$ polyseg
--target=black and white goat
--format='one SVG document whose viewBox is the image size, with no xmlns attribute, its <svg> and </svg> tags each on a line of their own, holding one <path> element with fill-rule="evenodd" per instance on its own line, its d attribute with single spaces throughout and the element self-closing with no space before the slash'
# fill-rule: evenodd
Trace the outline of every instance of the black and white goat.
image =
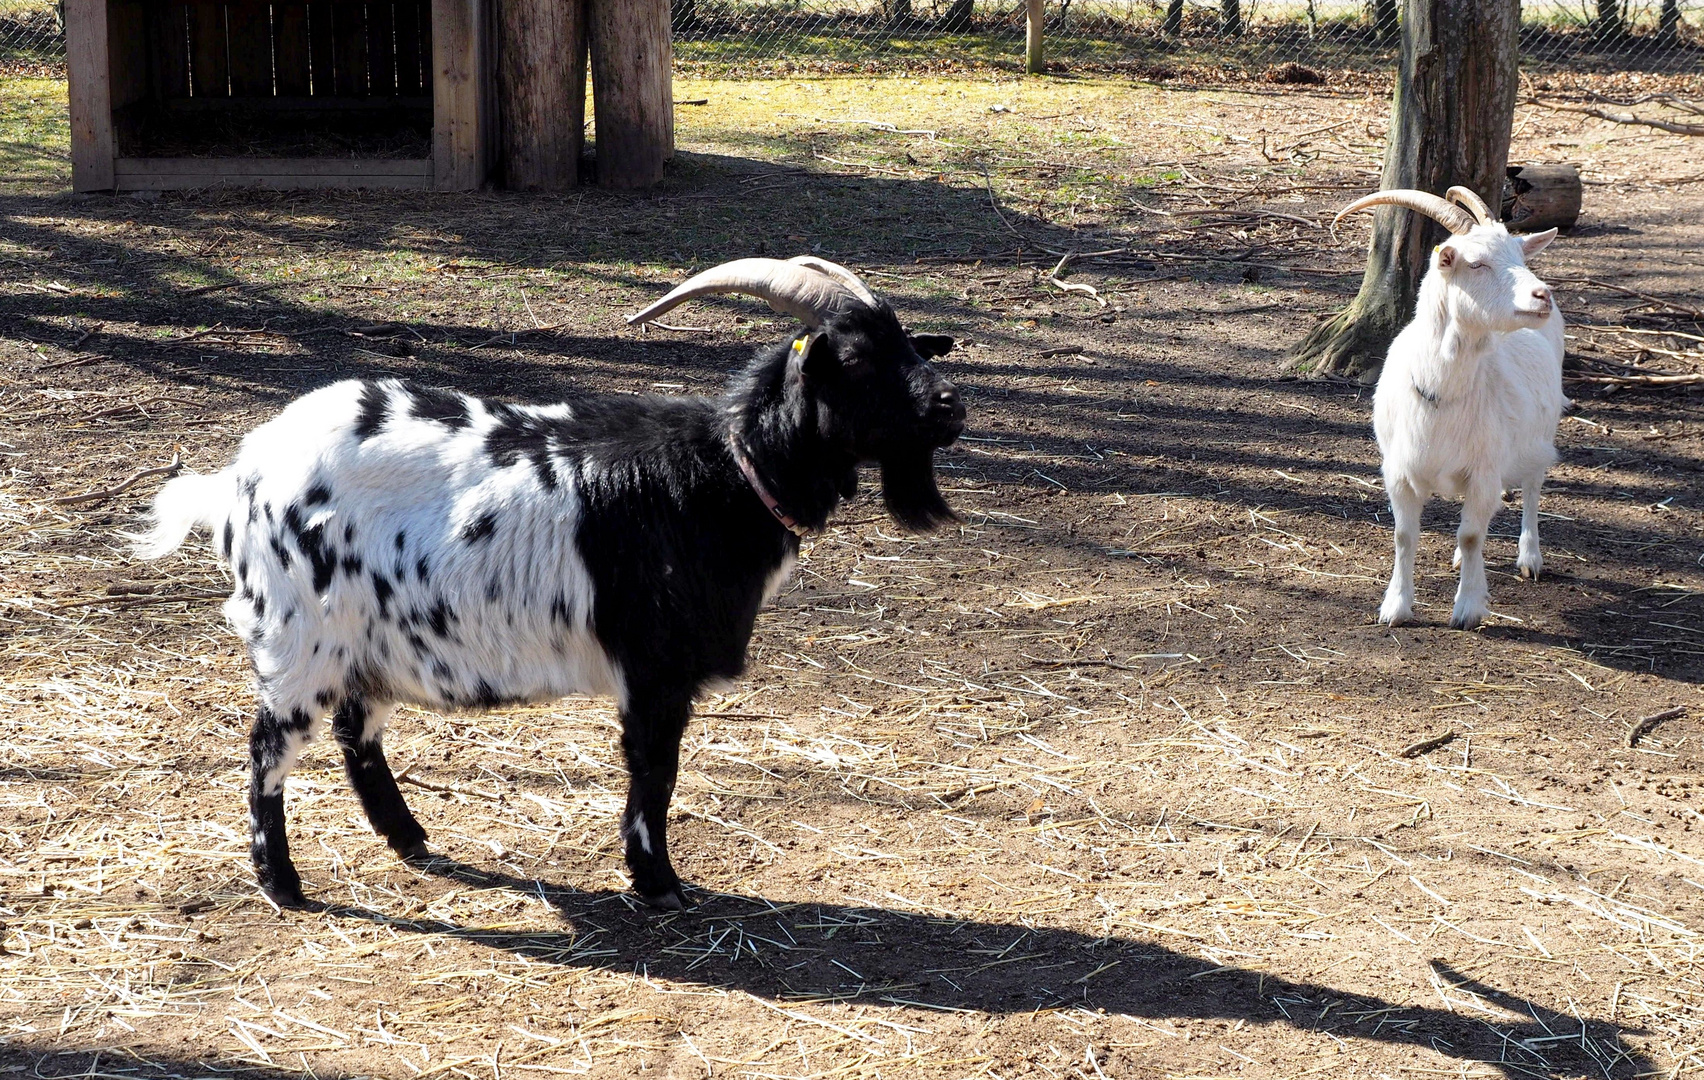
<svg viewBox="0 0 1704 1080">
<path fill-rule="evenodd" d="M 1563 319 L 1549 287 L 1528 269 L 1525 261 L 1551 243 L 1557 230 L 1513 237 L 1471 190 L 1454 186 L 1445 198 L 1408 188 L 1378 192 L 1355 201 L 1337 216 L 1389 203 L 1425 214 L 1449 228 L 1452 236 L 1435 250 L 1419 291 L 1414 319 L 1391 344 L 1374 396 L 1374 427 L 1383 458 L 1382 471 L 1394 518 L 1395 566 L 1377 618 L 1394 625 L 1412 619 L 1415 558 L 1422 508 L 1433 492 L 1463 497 L 1455 557 L 1461 573 L 1449 625 L 1459 629 L 1476 627 L 1489 612 L 1483 548 L 1486 531 L 1504 490 L 1522 489 L 1522 521 L 1516 566 L 1523 577 L 1537 578 L 1543 568 L 1538 533 L 1539 494 L 1548 468 L 1557 460 L 1553 437 L 1567 402 L 1562 387 Z"/>
<path fill-rule="evenodd" d="M 932 455 L 960 435 L 966 413 L 955 388 L 927 362 L 953 347 L 951 337 L 907 334 L 890 308 L 844 267 L 809 257 L 733 261 L 695 276 L 628 321 L 641 323 L 706 292 L 750 293 L 799 318 L 809 331 L 760 353 L 722 398 L 595 396 L 553 406 L 510 405 L 396 381 L 337 383 L 303 397 L 245 437 L 236 458 L 222 473 L 176 478 L 155 499 L 155 525 L 138 545 L 146 558 L 174 551 L 195 526 L 208 528 L 236 580 L 224 614 L 249 647 L 261 702 L 251 737 L 250 848 L 262 888 L 281 906 L 305 903 L 288 851 L 282 805 L 285 778 L 328 714 L 351 782 L 374 829 L 404 858 L 427 858 L 426 833 L 406 807 L 381 749 L 381 734 L 396 702 L 456 711 L 551 700 L 577 691 L 616 698 L 631 786 L 621 826 L 634 889 L 654 906 L 681 908 L 680 882 L 667 856 L 666 815 L 676 778 L 679 744 L 697 694 L 742 672 L 756 614 L 789 574 L 803 534 L 823 528 L 836 503 L 855 494 L 860 464 L 879 464 L 886 508 L 906 527 L 926 530 L 953 518 L 934 481 Z"/>
</svg>

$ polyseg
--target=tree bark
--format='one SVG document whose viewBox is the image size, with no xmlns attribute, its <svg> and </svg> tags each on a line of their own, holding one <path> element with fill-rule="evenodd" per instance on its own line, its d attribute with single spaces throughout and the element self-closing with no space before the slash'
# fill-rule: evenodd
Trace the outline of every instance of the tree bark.
<svg viewBox="0 0 1704 1080">
<path fill-rule="evenodd" d="M 1185 6 L 1185 0 L 1168 0 L 1166 11 L 1162 25 L 1162 34 L 1171 37 L 1181 36 Z"/>
<path fill-rule="evenodd" d="M 1678 34 L 1681 18 L 1679 0 L 1662 0 L 1659 19 L 1658 30 L 1659 36 L 1666 39 L 1672 39 Z"/>
<path fill-rule="evenodd" d="M 1623 0 L 1596 0 L 1596 13 L 1592 25 L 1594 34 L 1600 38 L 1612 39 L 1624 36 L 1626 29 L 1623 8 Z"/>
<path fill-rule="evenodd" d="M 501 0 L 498 16 L 498 93 L 500 170 L 505 186 L 514 189 L 560 190 L 576 186 L 583 141 L 587 36 L 585 0 Z"/>
<path fill-rule="evenodd" d="M 941 29 L 949 31 L 964 31 L 972 29 L 974 12 L 973 0 L 952 0 L 941 18 L 939 25 Z"/>
<path fill-rule="evenodd" d="M 1240 0 L 1221 0 L 1221 32 L 1227 36 L 1240 36 L 1243 32 L 1243 21 Z"/>
<path fill-rule="evenodd" d="M 1376 38 L 1382 42 L 1392 42 L 1397 40 L 1399 32 L 1399 0 L 1373 0 L 1372 9 L 1373 27 Z"/>
<path fill-rule="evenodd" d="M 661 179 L 665 162 L 673 155 L 674 128 L 669 0 L 589 0 L 590 45 L 599 186 L 617 189 L 648 187 Z"/>
<path fill-rule="evenodd" d="M 1380 189 L 1407 188 L 1442 194 L 1452 185 L 1468 186 L 1494 206 L 1500 203 L 1517 89 L 1519 0 L 1406 0 L 1403 11 L 1400 61 Z M 1392 339 L 1413 316 L 1416 296 L 1432 250 L 1448 233 L 1428 217 L 1385 205 L 1377 209 L 1368 261 L 1359 293 L 1347 310 L 1316 327 L 1291 355 L 1296 367 L 1316 373 L 1371 378 L 1378 370 Z"/>
<path fill-rule="evenodd" d="M 1026 0 L 1026 62 L 1025 69 L 1027 74 L 1041 74 L 1045 72 L 1045 64 L 1043 36 L 1045 21 L 1044 0 Z"/>
</svg>

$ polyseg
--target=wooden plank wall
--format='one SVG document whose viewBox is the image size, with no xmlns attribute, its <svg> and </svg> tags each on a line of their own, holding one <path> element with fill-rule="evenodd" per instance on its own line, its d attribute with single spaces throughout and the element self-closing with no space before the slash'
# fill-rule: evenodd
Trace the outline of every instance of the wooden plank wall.
<svg viewBox="0 0 1704 1080">
<path fill-rule="evenodd" d="M 133 38 L 148 49 L 156 99 L 207 98 L 305 98 L 384 99 L 430 97 L 432 90 L 431 0 L 389 0 L 363 3 L 346 0 L 299 0 L 276 3 L 248 0 L 151 0 L 144 13 L 146 32 Z"/>
</svg>

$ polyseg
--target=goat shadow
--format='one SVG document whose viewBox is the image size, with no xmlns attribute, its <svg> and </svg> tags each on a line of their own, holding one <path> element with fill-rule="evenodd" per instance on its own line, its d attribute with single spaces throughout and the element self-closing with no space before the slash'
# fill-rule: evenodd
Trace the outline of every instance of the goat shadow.
<svg viewBox="0 0 1704 1080">
<path fill-rule="evenodd" d="M 471 928 L 442 920 L 399 917 L 359 906 L 322 901 L 310 905 L 325 914 L 419 934 L 443 935 L 547 963 L 619 972 L 740 990 L 768 1000 L 832 1000 L 867 1005 L 1010 1014 L 1079 1007 L 1148 1020 L 1211 1020 L 1280 1023 L 1320 1034 L 1428 1048 L 1463 1062 L 1483 1063 L 1508 1077 L 1631 1076 L 1648 1074 L 1656 1065 L 1623 1036 L 1643 1031 L 1553 1010 L 1458 972 L 1439 960 L 1427 961 L 1445 1009 L 1403 1005 L 1365 994 L 1209 961 L 1171 948 L 1114 935 L 916 914 L 900 910 L 826 902 L 778 903 L 759 896 L 691 890 L 696 905 L 686 913 L 662 915 L 641 908 L 629 893 L 577 889 L 481 868 L 449 858 L 434 857 L 419 864 L 423 872 L 479 889 L 501 889 L 544 899 L 569 926 L 560 931 L 504 932 Z M 719 950 L 704 946 L 730 930 L 741 946 Z"/>
</svg>

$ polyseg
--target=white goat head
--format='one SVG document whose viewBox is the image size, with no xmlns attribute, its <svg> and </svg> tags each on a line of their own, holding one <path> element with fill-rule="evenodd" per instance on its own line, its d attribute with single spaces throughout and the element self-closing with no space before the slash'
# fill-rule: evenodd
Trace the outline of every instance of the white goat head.
<svg viewBox="0 0 1704 1080">
<path fill-rule="evenodd" d="M 1436 299 L 1447 307 L 1446 316 L 1462 326 L 1488 332 L 1508 332 L 1541 324 L 1550 316 L 1554 304 L 1551 288 L 1528 269 L 1525 261 L 1545 248 L 1558 234 L 1554 228 L 1524 237 L 1512 236 L 1475 192 L 1460 186 L 1450 188 L 1445 198 L 1412 189 L 1383 190 L 1354 201 L 1337 215 L 1337 220 L 1350 213 L 1386 204 L 1401 206 L 1426 215 L 1448 228 L 1452 236 L 1433 250 L 1426 279 L 1448 285 Z"/>
</svg>

